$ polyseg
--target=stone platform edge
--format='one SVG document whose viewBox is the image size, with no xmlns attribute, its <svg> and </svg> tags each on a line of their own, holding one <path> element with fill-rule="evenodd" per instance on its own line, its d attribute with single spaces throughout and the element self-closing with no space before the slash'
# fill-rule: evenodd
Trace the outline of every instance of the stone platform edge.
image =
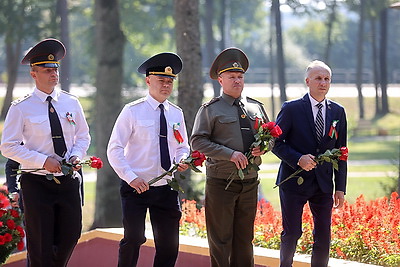
<svg viewBox="0 0 400 267">
<path fill-rule="evenodd" d="M 179 251 L 185 253 L 193 254 L 208 257 L 209 255 L 208 243 L 206 239 L 186 236 L 180 236 L 180 242 Z M 78 242 L 78 245 L 90 241 L 94 239 L 99 238 L 111 241 L 119 242 L 123 236 L 123 228 L 100 228 L 82 233 L 81 237 Z M 258 247 L 254 247 L 254 255 L 255 265 L 262 266 L 279 266 L 279 251 L 275 250 Z M 329 266 L 334 267 L 342 266 L 351 267 L 372 267 L 378 265 L 373 265 L 331 258 L 329 262 Z M 310 267 L 311 255 L 295 254 L 293 266 L 296 267 Z M 26 251 L 14 253 L 8 259 L 4 266 L 5 267 L 9 264 L 14 267 L 13 263 L 20 261 L 26 261 Z M 154 242 L 151 231 L 146 231 L 147 242 L 142 246 L 154 248 Z"/>
</svg>

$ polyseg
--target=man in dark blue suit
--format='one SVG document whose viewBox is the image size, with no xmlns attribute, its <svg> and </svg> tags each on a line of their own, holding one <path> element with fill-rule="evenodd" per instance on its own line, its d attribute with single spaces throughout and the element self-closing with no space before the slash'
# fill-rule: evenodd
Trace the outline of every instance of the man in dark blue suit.
<svg viewBox="0 0 400 267">
<path fill-rule="evenodd" d="M 345 147 L 347 140 L 347 124 L 345 111 L 343 107 L 325 97 L 329 90 L 331 81 L 331 68 L 321 61 L 312 61 L 307 68 L 305 82 L 310 91 L 300 99 L 286 102 L 283 105 L 276 122 L 281 128 L 283 133 L 276 141 L 273 151 L 281 160 L 279 171 L 276 183 L 277 185 L 300 167 L 305 170 L 299 174 L 303 179 L 292 178 L 281 184 L 279 188 L 283 225 L 283 230 L 281 234 L 280 267 L 292 266 L 297 240 L 302 236 L 302 215 L 304 205 L 308 202 L 313 215 L 314 225 L 313 235 L 314 241 L 311 262 L 312 267 L 328 266 L 330 244 L 331 218 L 332 208 L 339 208 L 343 206 L 347 177 L 347 161 L 339 161 L 338 171 L 334 171 L 331 163 L 317 164 L 313 159 L 318 155 L 323 153 L 328 149 Z M 320 128 L 321 134 L 317 133 Z"/>
</svg>

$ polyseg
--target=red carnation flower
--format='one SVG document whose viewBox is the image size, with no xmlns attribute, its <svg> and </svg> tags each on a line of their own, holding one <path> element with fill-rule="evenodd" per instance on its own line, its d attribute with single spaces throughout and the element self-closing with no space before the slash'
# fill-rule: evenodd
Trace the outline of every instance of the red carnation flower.
<svg viewBox="0 0 400 267">
<path fill-rule="evenodd" d="M 202 166 L 203 164 L 203 162 L 204 160 L 200 158 L 199 158 L 195 160 L 194 160 L 193 164 L 197 167 L 198 166 Z"/>
<path fill-rule="evenodd" d="M 10 219 L 8 220 L 7 220 L 6 224 L 8 228 L 12 230 L 15 229 L 16 225 L 14 221 Z"/>
<path fill-rule="evenodd" d="M 3 194 L 0 194 L 0 208 L 4 208 L 9 206 L 10 205 L 10 201 L 8 197 Z"/>
<path fill-rule="evenodd" d="M 21 251 L 23 250 L 25 245 L 24 244 L 23 240 L 22 239 L 19 243 L 18 241 L 17 248 L 20 252 Z"/>
<path fill-rule="evenodd" d="M 270 131 L 271 135 L 276 138 L 280 136 L 282 133 L 282 132 L 281 128 L 277 125 L 272 129 Z"/>
<path fill-rule="evenodd" d="M 99 169 L 103 167 L 103 163 L 101 159 L 97 157 L 92 156 L 90 159 L 90 167 L 94 168 Z"/>
<path fill-rule="evenodd" d="M 195 159 L 199 158 L 201 155 L 201 153 L 200 152 L 196 150 L 197 151 L 193 151 L 191 154 L 191 157 Z"/>
<path fill-rule="evenodd" d="M 20 237 L 25 237 L 25 233 L 22 227 L 18 225 L 17 227 L 16 225 L 16 229 L 19 233 Z"/>
<path fill-rule="evenodd" d="M 275 127 L 276 123 L 272 121 L 268 122 L 262 125 L 264 126 L 262 126 L 265 130 L 265 128 L 271 131 L 274 127 Z"/>
<path fill-rule="evenodd" d="M 19 218 L 20 215 L 18 211 L 14 209 L 10 209 L 9 211 L 11 216 L 15 218 Z"/>
<path fill-rule="evenodd" d="M 7 213 L 7 211 L 2 209 L 0 211 L 0 217 L 4 216 L 3 215 Z"/>
<path fill-rule="evenodd" d="M 347 161 L 348 157 L 348 148 L 346 147 L 341 147 L 340 149 L 341 155 L 339 156 L 339 160 Z"/>
<path fill-rule="evenodd" d="M 4 235 L 4 239 L 5 243 L 11 242 L 12 240 L 12 235 L 9 233 L 5 233 Z"/>
</svg>

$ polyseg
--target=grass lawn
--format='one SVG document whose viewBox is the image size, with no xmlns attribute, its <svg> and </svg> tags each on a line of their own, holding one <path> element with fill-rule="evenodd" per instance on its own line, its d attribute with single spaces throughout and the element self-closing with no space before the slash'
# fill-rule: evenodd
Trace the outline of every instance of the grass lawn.
<svg viewBox="0 0 400 267">
<path fill-rule="evenodd" d="M 85 182 L 84 187 L 84 198 L 85 202 L 83 208 L 82 206 L 83 220 L 83 230 L 84 232 L 89 230 L 93 222 L 95 207 L 95 189 L 96 183 L 94 182 Z"/>
</svg>

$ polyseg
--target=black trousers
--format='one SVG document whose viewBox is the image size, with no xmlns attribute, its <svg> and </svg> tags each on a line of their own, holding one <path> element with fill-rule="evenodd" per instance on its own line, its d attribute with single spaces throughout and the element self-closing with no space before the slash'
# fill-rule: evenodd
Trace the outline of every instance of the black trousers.
<svg viewBox="0 0 400 267">
<path fill-rule="evenodd" d="M 134 193 L 132 188 L 126 182 L 121 181 L 121 196 L 123 217 L 124 235 L 123 239 L 120 241 L 118 267 L 132 267 L 137 265 L 139 254 L 140 246 L 146 242 L 145 233 L 145 221 L 147 210 L 149 210 L 151 224 L 153 231 L 156 252 L 153 266 L 158 267 L 174 267 L 177 258 L 179 246 L 179 221 L 181 217 L 180 205 L 178 199 L 178 192 L 175 191 L 168 185 L 156 187 L 152 187 L 147 191 L 141 194 Z"/>
<path fill-rule="evenodd" d="M 23 192 L 25 209 L 24 213 L 26 226 L 27 240 L 27 247 L 30 267 L 65 267 L 81 234 L 82 221 L 81 198 L 79 194 L 80 183 L 78 179 L 74 179 L 69 176 L 61 176 L 56 178 L 60 180 L 61 184 L 57 184 L 54 180 L 48 181 L 44 175 L 27 174 L 21 175 L 21 187 Z"/>
</svg>

